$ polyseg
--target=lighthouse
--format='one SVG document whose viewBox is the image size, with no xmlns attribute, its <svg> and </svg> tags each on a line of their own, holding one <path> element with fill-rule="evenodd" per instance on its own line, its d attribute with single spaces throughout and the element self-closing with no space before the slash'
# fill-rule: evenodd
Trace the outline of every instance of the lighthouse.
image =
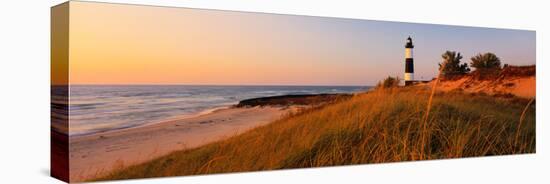
<svg viewBox="0 0 550 184">
<path fill-rule="evenodd" d="M 413 84 L 414 78 L 414 70 L 413 55 L 413 51 L 414 45 L 413 45 L 411 37 L 409 36 L 407 39 L 405 47 L 405 71 L 404 76 L 405 86 L 407 86 Z"/>
</svg>

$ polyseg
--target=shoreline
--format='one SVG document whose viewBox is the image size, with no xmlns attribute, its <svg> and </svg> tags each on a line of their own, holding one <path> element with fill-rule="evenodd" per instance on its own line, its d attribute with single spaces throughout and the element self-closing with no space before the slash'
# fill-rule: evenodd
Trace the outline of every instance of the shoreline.
<svg viewBox="0 0 550 184">
<path fill-rule="evenodd" d="M 84 135 L 77 135 L 69 136 L 70 172 L 71 181 L 84 181 L 91 178 L 96 178 L 112 171 L 152 160 L 176 151 L 190 149 L 239 135 L 252 129 L 272 123 L 287 114 L 302 109 L 333 102 L 343 98 L 350 98 L 354 94 L 346 93 L 340 94 L 287 95 L 264 97 L 242 100 L 237 104 L 210 109 L 205 112 L 189 116 L 180 116 L 157 122 L 132 127 L 93 133 Z"/>
<path fill-rule="evenodd" d="M 195 113 L 175 116 L 153 122 L 130 126 L 125 126 L 91 132 L 75 134 L 71 135 L 69 132 L 69 138 L 76 138 L 112 132 L 123 131 L 137 128 L 141 128 L 174 121 L 197 117 L 214 113 L 221 110 L 236 108 L 250 107 L 261 106 L 259 107 L 268 106 L 283 106 L 304 105 L 308 105 L 328 103 L 341 99 L 351 97 L 355 93 L 321 93 L 317 94 L 295 94 L 285 95 L 269 96 L 245 99 L 233 103 L 206 109 Z"/>
<path fill-rule="evenodd" d="M 229 105 L 216 107 L 208 109 L 192 114 L 174 116 L 161 120 L 149 123 L 140 124 L 140 125 L 131 126 L 114 128 L 106 130 L 104 130 L 93 132 L 70 135 L 68 136 L 71 138 L 75 138 L 87 136 L 92 136 L 98 134 L 108 133 L 127 130 L 135 128 L 141 128 L 150 126 L 154 126 L 156 124 L 160 124 L 169 122 L 174 121 L 182 120 L 190 118 L 194 118 L 197 117 L 214 113 L 217 111 L 222 110 L 229 109 L 233 108 L 234 104 L 233 105 Z"/>
<path fill-rule="evenodd" d="M 175 151 L 193 148 L 224 139 L 240 134 L 254 128 L 268 124 L 278 119 L 285 114 L 300 107 L 293 106 L 289 108 L 285 107 L 273 107 L 257 107 L 235 108 L 223 109 L 212 113 L 184 119 L 168 121 L 145 126 L 106 132 L 83 136 L 75 137 L 70 137 L 69 142 L 70 172 L 71 181 L 83 181 L 87 179 L 97 177 L 114 170 L 152 160 Z"/>
</svg>

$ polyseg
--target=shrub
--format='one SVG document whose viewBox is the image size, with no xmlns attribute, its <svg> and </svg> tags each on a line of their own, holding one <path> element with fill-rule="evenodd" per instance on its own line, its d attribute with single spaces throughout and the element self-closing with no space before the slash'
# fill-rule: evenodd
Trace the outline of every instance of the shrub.
<svg viewBox="0 0 550 184">
<path fill-rule="evenodd" d="M 388 88 L 397 87 L 399 85 L 400 79 L 397 77 L 392 77 L 388 76 L 387 78 L 377 84 L 377 88 Z"/>
</svg>

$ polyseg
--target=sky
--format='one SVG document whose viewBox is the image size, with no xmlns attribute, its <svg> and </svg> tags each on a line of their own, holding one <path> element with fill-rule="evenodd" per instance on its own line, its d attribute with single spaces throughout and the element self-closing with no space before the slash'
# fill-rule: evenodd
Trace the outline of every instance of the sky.
<svg viewBox="0 0 550 184">
<path fill-rule="evenodd" d="M 209 10 L 83 2 L 72 1 L 70 5 L 69 44 L 69 84 L 180 84 L 203 85 L 354 85 L 365 86 L 374 85 L 387 76 L 403 76 L 405 63 L 404 54 L 406 37 L 411 36 L 414 44 L 415 79 L 428 80 L 436 75 L 442 53 L 448 50 L 461 52 L 464 57 L 462 62 L 470 62 L 470 58 L 478 53 L 493 52 L 506 64 L 519 65 L 535 64 L 535 32 L 531 31 L 434 25 L 351 19 Z"/>
</svg>

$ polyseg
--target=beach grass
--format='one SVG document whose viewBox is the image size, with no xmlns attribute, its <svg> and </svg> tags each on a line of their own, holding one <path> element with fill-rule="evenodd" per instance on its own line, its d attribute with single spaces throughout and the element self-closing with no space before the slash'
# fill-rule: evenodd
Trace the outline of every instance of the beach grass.
<svg viewBox="0 0 550 184">
<path fill-rule="evenodd" d="M 272 123 L 220 141 L 195 148 L 175 152 L 148 162 L 119 169 L 102 177 L 92 180 L 106 180 L 189 175 L 313 167 L 423 160 L 531 153 L 535 153 L 535 104 L 533 100 L 510 97 L 491 96 L 483 94 L 467 94 L 459 91 L 453 92 L 435 92 L 431 100 L 431 90 L 419 87 L 379 89 L 367 93 L 357 94 L 350 98 L 287 115 Z M 431 103 L 430 108 L 426 108 L 429 100 Z"/>
</svg>

